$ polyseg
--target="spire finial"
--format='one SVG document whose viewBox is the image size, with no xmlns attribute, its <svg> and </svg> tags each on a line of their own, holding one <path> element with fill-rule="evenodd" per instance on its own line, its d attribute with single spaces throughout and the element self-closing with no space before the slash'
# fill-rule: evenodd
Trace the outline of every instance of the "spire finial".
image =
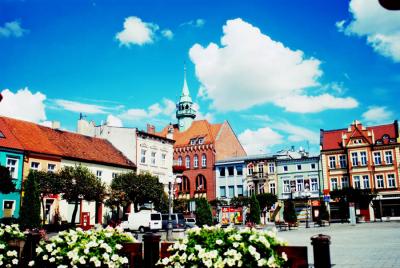
<svg viewBox="0 0 400 268">
<path fill-rule="evenodd" d="M 182 96 L 189 96 L 190 93 L 189 92 L 188 85 L 187 87 L 186 74 L 186 60 L 184 63 L 184 83 L 182 91 Z"/>
</svg>

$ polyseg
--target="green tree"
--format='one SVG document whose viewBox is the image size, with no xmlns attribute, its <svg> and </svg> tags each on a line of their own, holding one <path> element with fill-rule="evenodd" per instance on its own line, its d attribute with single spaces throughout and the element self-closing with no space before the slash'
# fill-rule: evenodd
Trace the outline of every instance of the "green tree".
<svg viewBox="0 0 400 268">
<path fill-rule="evenodd" d="M 38 175 L 37 171 L 31 170 L 29 173 L 24 185 L 24 193 L 20 215 L 20 224 L 23 229 L 28 228 L 39 228 L 41 224 L 40 211 L 40 196 L 38 182 Z"/>
<path fill-rule="evenodd" d="M 290 223 L 296 223 L 297 221 L 297 215 L 296 213 L 294 204 L 292 200 L 286 200 L 284 204 L 284 208 L 283 215 L 284 221 Z"/>
<path fill-rule="evenodd" d="M 262 212 L 264 217 L 264 221 L 266 220 L 266 216 L 265 218 L 267 212 L 277 201 L 277 196 L 271 193 L 261 193 L 256 196 L 258 201 L 260 205 L 260 208 Z M 266 223 L 265 221 L 264 223 Z"/>
<path fill-rule="evenodd" d="M 60 179 L 62 182 L 63 188 L 63 198 L 69 202 L 74 204 L 74 208 L 71 219 L 71 223 L 75 225 L 76 215 L 78 210 L 78 206 L 81 200 L 92 201 L 100 201 L 104 198 L 105 192 L 105 187 L 104 183 L 91 172 L 88 168 L 81 165 L 71 167 L 65 167 L 61 169 L 60 173 Z"/>
<path fill-rule="evenodd" d="M 189 200 L 185 199 L 175 199 L 173 203 L 173 208 L 175 212 L 182 213 L 187 211 L 188 209 L 188 204 Z"/>
<path fill-rule="evenodd" d="M 212 225 L 212 213 L 211 208 L 206 198 L 200 198 L 195 200 L 196 202 L 196 222 L 200 227 L 204 225 Z"/>
<path fill-rule="evenodd" d="M 322 199 L 320 202 L 321 206 L 320 204 L 319 219 L 320 220 L 324 220 L 329 221 L 329 213 L 326 206 L 325 202 Z"/>
<path fill-rule="evenodd" d="M 250 198 L 245 196 L 241 196 L 237 197 L 232 197 L 229 203 L 229 204 L 234 207 L 239 207 L 248 206 L 250 202 Z"/>
<path fill-rule="evenodd" d="M 252 195 L 251 199 L 250 197 L 250 210 L 249 221 L 256 224 L 260 224 L 260 213 L 261 215 L 260 205 L 255 195 Z"/>
<path fill-rule="evenodd" d="M 224 206 L 228 205 L 228 202 L 226 200 L 218 199 L 219 198 L 209 201 L 209 204 L 213 207 L 215 208 L 219 206 L 222 207 L 220 206 Z"/>
<path fill-rule="evenodd" d="M 43 171 L 35 171 L 39 191 L 40 195 L 40 199 L 42 207 L 43 214 L 42 223 L 44 226 L 46 218 L 45 211 L 45 204 L 44 200 L 48 195 L 53 194 L 60 194 L 63 190 L 63 186 L 58 173 L 55 173 Z"/>
<path fill-rule="evenodd" d="M 8 168 L 3 166 L 0 166 L 0 181 L 1 179 L 0 188 L 0 192 L 4 194 L 8 194 L 16 191 L 15 185 L 12 178 Z"/>
</svg>

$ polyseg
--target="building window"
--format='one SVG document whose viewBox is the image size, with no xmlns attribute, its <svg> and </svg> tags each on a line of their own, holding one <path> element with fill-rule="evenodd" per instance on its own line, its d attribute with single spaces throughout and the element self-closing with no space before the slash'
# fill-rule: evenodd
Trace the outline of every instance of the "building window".
<svg viewBox="0 0 400 268">
<path fill-rule="evenodd" d="M 296 178 L 296 191 L 300 192 L 304 190 L 304 179 L 302 178 Z"/>
<path fill-rule="evenodd" d="M 283 166 L 283 171 L 286 172 L 288 171 L 288 166 Z"/>
<path fill-rule="evenodd" d="M 196 143 L 196 139 L 191 139 L 190 141 L 190 145 L 195 145 Z"/>
<path fill-rule="evenodd" d="M 354 187 L 355 189 L 359 189 L 361 188 L 360 181 L 360 176 L 353 176 L 353 181 Z"/>
<path fill-rule="evenodd" d="M 228 176 L 234 176 L 234 167 L 233 166 L 229 166 L 227 167 L 228 171 Z"/>
<path fill-rule="evenodd" d="M 166 155 L 167 154 L 163 153 L 161 155 L 161 163 L 164 168 L 166 165 Z"/>
<path fill-rule="evenodd" d="M 18 175 L 18 159 L 12 158 L 7 158 L 6 161 L 6 166 L 9 170 L 11 178 L 16 179 Z"/>
<path fill-rule="evenodd" d="M 238 176 L 242 176 L 243 174 L 243 166 L 242 165 L 238 165 L 237 167 L 236 165 L 236 172 Z"/>
<path fill-rule="evenodd" d="M 206 178 L 202 175 L 201 174 L 196 177 L 196 190 L 199 191 L 206 191 L 207 189 L 207 187 Z"/>
<path fill-rule="evenodd" d="M 302 168 L 302 166 L 301 165 L 297 165 L 297 169 L 299 172 Z"/>
<path fill-rule="evenodd" d="M 269 173 L 274 173 L 275 171 L 275 167 L 273 163 L 269 163 Z"/>
<path fill-rule="evenodd" d="M 13 217 L 14 209 L 14 205 L 15 201 L 11 200 L 4 200 L 3 203 L 3 217 L 8 218 Z"/>
<path fill-rule="evenodd" d="M 225 167 L 219 167 L 219 173 L 221 177 L 225 177 Z"/>
<path fill-rule="evenodd" d="M 96 173 L 96 177 L 100 179 L 101 179 L 102 175 L 102 171 L 101 170 L 97 170 Z"/>
<path fill-rule="evenodd" d="M 204 143 L 204 138 L 199 138 L 198 140 L 198 144 L 200 144 L 200 145 Z"/>
<path fill-rule="evenodd" d="M 288 180 L 283 180 L 283 193 L 288 193 L 292 192 L 290 190 L 290 181 Z"/>
<path fill-rule="evenodd" d="M 205 154 L 203 154 L 202 157 L 202 167 L 206 167 L 207 165 L 207 158 Z"/>
<path fill-rule="evenodd" d="M 396 187 L 395 182 L 395 175 L 393 174 L 388 174 L 387 177 L 388 188 L 392 188 Z"/>
<path fill-rule="evenodd" d="M 188 170 L 190 167 L 190 157 L 188 156 L 186 156 L 185 161 L 185 165 Z"/>
<path fill-rule="evenodd" d="M 258 171 L 259 177 L 263 177 L 263 169 L 264 165 L 262 164 L 258 164 Z"/>
<path fill-rule="evenodd" d="M 367 155 L 365 151 L 361 151 L 363 152 L 360 152 L 361 160 L 361 164 L 362 166 L 366 166 L 367 164 Z"/>
<path fill-rule="evenodd" d="M 248 175 L 251 175 L 249 176 L 253 175 L 253 165 L 249 165 L 248 168 Z"/>
<path fill-rule="evenodd" d="M 31 162 L 31 169 L 34 170 L 39 170 L 40 164 L 39 162 Z"/>
<path fill-rule="evenodd" d="M 118 173 L 113 172 L 112 174 L 112 178 L 115 179 L 118 175 Z"/>
<path fill-rule="evenodd" d="M 234 186 L 230 186 L 228 187 L 229 193 L 229 197 L 231 198 L 235 197 L 235 195 Z"/>
<path fill-rule="evenodd" d="M 342 168 L 346 168 L 347 166 L 346 155 L 340 155 L 339 157 L 340 167 Z"/>
<path fill-rule="evenodd" d="M 316 192 L 319 190 L 318 183 L 318 179 L 316 178 L 311 178 L 311 191 Z"/>
<path fill-rule="evenodd" d="M 374 161 L 375 165 L 381 165 L 382 162 L 381 157 L 381 153 L 379 152 L 374 152 Z"/>
<path fill-rule="evenodd" d="M 182 192 L 186 193 L 190 193 L 190 184 L 189 179 L 185 176 L 183 176 L 182 181 L 179 185 L 179 191 Z"/>
<path fill-rule="evenodd" d="M 55 171 L 55 169 L 56 165 L 54 164 L 48 164 L 48 172 L 54 173 Z"/>
<path fill-rule="evenodd" d="M 358 166 L 358 154 L 357 152 L 353 152 L 351 153 L 352 159 L 352 165 L 354 166 Z"/>
<path fill-rule="evenodd" d="M 330 180 L 331 184 L 330 187 L 331 185 L 331 190 L 337 190 L 338 188 L 337 178 L 331 178 Z"/>
<path fill-rule="evenodd" d="M 341 180 L 341 186 L 344 190 L 344 188 L 349 188 L 349 178 L 347 176 L 343 176 Z"/>
<path fill-rule="evenodd" d="M 224 186 L 220 186 L 220 197 L 221 197 L 225 198 L 226 196 L 226 187 Z"/>
<path fill-rule="evenodd" d="M 336 163 L 335 156 L 330 156 L 329 159 L 329 165 L 330 169 L 335 169 L 336 167 Z"/>
<path fill-rule="evenodd" d="M 199 161 L 198 160 L 198 155 L 195 155 L 194 158 L 194 168 L 198 168 Z"/>
<path fill-rule="evenodd" d="M 311 170 L 315 170 L 316 168 L 316 164 L 315 163 L 311 163 Z"/>
<path fill-rule="evenodd" d="M 383 175 L 376 175 L 377 188 L 384 188 L 384 182 Z"/>
<path fill-rule="evenodd" d="M 180 155 L 178 158 L 178 166 L 182 166 L 182 158 Z"/>
<path fill-rule="evenodd" d="M 393 164 L 393 162 L 392 151 L 385 151 L 385 160 L 386 164 Z"/>
<path fill-rule="evenodd" d="M 270 182 L 269 185 L 269 189 L 270 193 L 275 195 L 276 193 L 275 187 L 275 183 L 274 182 Z"/>
<path fill-rule="evenodd" d="M 141 149 L 141 163 L 144 164 L 146 163 L 146 150 L 145 149 Z"/>
<path fill-rule="evenodd" d="M 363 183 L 364 189 L 368 189 L 370 188 L 369 177 L 368 175 L 364 175 L 363 177 L 362 175 L 363 181 Z"/>
<path fill-rule="evenodd" d="M 152 166 L 156 165 L 156 152 L 151 152 L 151 165 L 154 165 Z"/>
<path fill-rule="evenodd" d="M 243 185 L 237 185 L 237 190 L 238 196 L 243 196 Z"/>
</svg>

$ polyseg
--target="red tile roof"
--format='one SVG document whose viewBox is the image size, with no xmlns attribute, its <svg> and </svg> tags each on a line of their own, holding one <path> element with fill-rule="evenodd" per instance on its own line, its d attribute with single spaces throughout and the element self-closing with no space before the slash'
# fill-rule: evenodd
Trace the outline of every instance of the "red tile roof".
<svg viewBox="0 0 400 268">
<path fill-rule="evenodd" d="M 191 125 L 186 131 L 180 132 L 177 124 L 173 125 L 174 131 L 173 139 L 176 141 L 174 147 L 180 147 L 190 145 L 190 139 L 204 137 L 204 144 L 210 144 L 215 142 L 215 139 L 219 132 L 221 128 L 222 124 L 211 124 L 206 120 L 197 120 L 193 121 Z M 166 126 L 162 131 L 158 133 L 160 135 L 164 137 L 167 135 L 168 129 L 169 126 Z"/>
<path fill-rule="evenodd" d="M 23 148 L 19 141 L 17 139 L 12 133 L 9 129 L 7 125 L 1 117 L 0 119 L 0 130 L 4 137 L 5 138 L 0 138 L 0 147 L 15 149 L 19 150 L 23 150 Z"/>
<path fill-rule="evenodd" d="M 329 130 L 327 131 L 321 130 L 321 140 L 322 150 L 335 150 L 343 148 L 342 143 L 342 134 L 349 134 L 348 129 L 339 129 L 337 130 Z M 390 138 L 397 139 L 398 134 L 397 125 L 397 121 L 393 122 L 395 123 L 382 125 L 366 127 L 367 131 L 373 132 L 374 136 L 374 140 L 382 139 L 383 135 L 387 134 Z M 352 131 L 350 134 L 354 133 Z M 368 140 L 372 142 L 369 138 Z"/>
<path fill-rule="evenodd" d="M 60 156 L 64 158 L 104 164 L 107 164 L 131 168 L 136 166 L 129 160 L 107 140 L 91 137 L 70 132 L 67 131 L 57 130 L 36 124 L 20 120 L 13 119 L 5 117 L 0 117 L 7 125 L 26 151 Z"/>
</svg>

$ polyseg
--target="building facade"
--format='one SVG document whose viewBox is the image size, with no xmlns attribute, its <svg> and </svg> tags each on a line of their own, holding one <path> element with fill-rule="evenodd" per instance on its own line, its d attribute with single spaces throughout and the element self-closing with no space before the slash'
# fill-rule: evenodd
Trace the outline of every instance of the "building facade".
<svg viewBox="0 0 400 268">
<path fill-rule="evenodd" d="M 398 139 L 399 137 L 397 120 L 390 124 L 365 127 L 358 121 L 354 121 L 348 128 L 335 130 L 321 130 L 321 153 L 324 182 L 325 189 L 327 193 L 332 190 L 350 187 L 361 189 L 367 189 L 376 190 L 378 193 L 372 204 L 363 207 L 356 203 L 356 215 L 363 218 L 367 221 L 377 218 L 388 217 L 400 217 L 399 161 L 400 157 Z M 337 210 L 337 204 L 332 199 L 331 206 L 331 216 L 335 218 L 335 212 Z"/>
<path fill-rule="evenodd" d="M 269 193 L 276 194 L 277 181 L 276 158 L 272 155 L 252 155 L 244 158 L 246 168 L 245 169 L 246 186 L 249 196 L 254 194 Z"/>
<path fill-rule="evenodd" d="M 248 196 L 245 175 L 244 176 L 245 167 L 244 158 L 232 158 L 230 159 L 222 160 L 215 162 L 216 182 L 216 198 L 228 201 L 233 197 Z"/>
</svg>

